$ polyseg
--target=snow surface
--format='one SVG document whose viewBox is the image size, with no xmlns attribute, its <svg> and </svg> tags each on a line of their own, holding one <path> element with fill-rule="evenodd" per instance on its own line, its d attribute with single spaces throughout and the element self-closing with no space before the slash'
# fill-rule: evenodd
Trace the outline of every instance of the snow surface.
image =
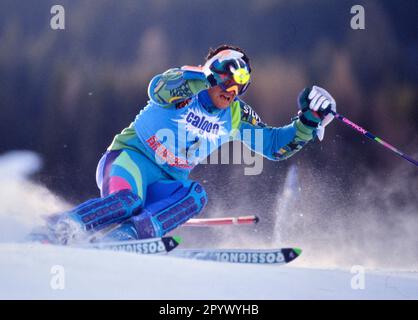
<svg viewBox="0 0 418 320">
<path fill-rule="evenodd" d="M 8 244 L 0 244 L 0 263 L 2 270 L 0 274 L 0 299 L 189 299 L 414 299 L 418 298 L 418 273 L 365 271 L 365 290 L 353 290 L 350 285 L 353 275 L 349 271 L 337 270 L 315 269 L 281 266 L 242 265 L 225 263 L 191 260 L 165 256 L 141 255 L 117 252 L 86 249 L 63 248 L 46 245 Z M 50 270 L 56 265 L 64 267 L 65 288 L 61 290 L 53 290 L 50 284 L 55 275 Z"/>
<path fill-rule="evenodd" d="M 102 250 L 80 249 L 26 243 L 22 241 L 31 228 L 40 223 L 42 215 L 67 209 L 70 205 L 55 196 L 47 189 L 28 180 L 27 175 L 39 169 L 41 162 L 38 156 L 30 152 L 18 151 L 0 156 L 0 299 L 418 299 L 418 273 L 415 268 L 408 267 L 391 271 L 376 270 L 376 267 L 366 267 L 364 289 L 353 290 L 351 285 L 354 274 L 350 272 L 350 268 L 341 264 L 336 267 L 332 264 L 312 268 L 319 260 L 315 258 L 315 251 L 303 245 L 305 250 L 297 260 L 286 266 L 233 264 L 192 260 L 166 256 L 140 255 Z M 54 290 L 51 284 L 56 277 L 54 266 L 62 266 L 65 277 L 65 286 L 63 290 Z M 412 257 L 413 266 L 417 261 Z"/>
</svg>

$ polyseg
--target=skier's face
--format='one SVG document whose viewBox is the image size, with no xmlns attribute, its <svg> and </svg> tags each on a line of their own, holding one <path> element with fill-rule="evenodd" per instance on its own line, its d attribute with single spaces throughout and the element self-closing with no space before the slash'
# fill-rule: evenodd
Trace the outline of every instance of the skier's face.
<svg viewBox="0 0 418 320">
<path fill-rule="evenodd" d="M 225 91 L 219 86 L 215 86 L 207 90 L 212 101 L 217 108 L 222 109 L 226 109 L 233 101 L 236 96 L 236 92 L 234 91 Z"/>
</svg>

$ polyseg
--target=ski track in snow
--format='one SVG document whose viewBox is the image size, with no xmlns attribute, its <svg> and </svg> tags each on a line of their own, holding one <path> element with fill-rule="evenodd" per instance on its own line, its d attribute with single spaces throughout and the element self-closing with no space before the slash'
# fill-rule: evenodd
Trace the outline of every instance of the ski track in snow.
<svg viewBox="0 0 418 320">
<path fill-rule="evenodd" d="M 304 254 L 294 262 L 286 266 L 233 264 L 192 260 L 166 256 L 140 255 L 102 250 L 82 249 L 23 243 L 24 237 L 33 226 L 41 223 L 41 215 L 66 209 L 70 205 L 56 197 L 48 190 L 27 180 L 26 176 L 40 168 L 40 158 L 30 152 L 13 152 L 0 157 L 0 299 L 418 299 L 418 273 L 414 271 L 381 271 L 366 267 L 364 289 L 353 290 L 351 286 L 353 275 L 349 269 L 327 268 L 309 268 L 309 263 L 304 262 Z M 61 290 L 53 290 L 50 282 L 54 280 L 53 266 L 63 266 L 65 273 L 65 288 Z"/>
</svg>

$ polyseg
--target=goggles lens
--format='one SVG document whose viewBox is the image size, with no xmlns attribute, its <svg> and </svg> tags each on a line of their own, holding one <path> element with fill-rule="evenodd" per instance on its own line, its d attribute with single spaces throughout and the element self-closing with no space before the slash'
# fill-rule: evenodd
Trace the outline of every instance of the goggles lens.
<svg viewBox="0 0 418 320">
<path fill-rule="evenodd" d="M 249 81 L 242 85 L 241 84 L 237 84 L 235 81 L 231 80 L 228 80 L 220 84 L 221 89 L 228 92 L 233 91 L 235 91 L 236 95 L 240 95 L 244 94 L 247 90 L 250 84 L 250 81 Z"/>
</svg>

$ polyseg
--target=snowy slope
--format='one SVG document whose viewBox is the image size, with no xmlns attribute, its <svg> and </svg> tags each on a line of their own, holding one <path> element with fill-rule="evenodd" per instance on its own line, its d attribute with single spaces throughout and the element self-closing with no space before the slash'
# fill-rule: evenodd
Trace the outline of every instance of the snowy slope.
<svg viewBox="0 0 418 320">
<path fill-rule="evenodd" d="M 162 299 L 418 299 L 418 273 L 386 272 L 366 271 L 364 290 L 352 290 L 350 284 L 353 274 L 348 271 L 275 266 L 240 265 L 202 261 L 195 261 L 172 257 L 147 255 L 143 256 L 128 253 L 55 247 L 46 245 L 8 244 L 0 244 L 0 299 L 22 298 L 27 299 Z M 53 275 L 50 268 L 56 265 L 63 266 L 65 274 L 65 288 L 61 290 L 53 290 L 50 285 Z"/>
<path fill-rule="evenodd" d="M 360 247 L 341 246 L 346 240 L 320 250 L 329 241 L 315 242 L 321 233 L 312 233 L 312 237 L 299 245 L 304 249 L 302 256 L 288 266 L 271 266 L 241 265 L 202 261 L 195 261 L 163 256 L 142 256 L 126 253 L 58 247 L 23 243 L 23 239 L 33 227 L 40 224 L 42 215 L 65 210 L 71 206 L 54 195 L 46 188 L 29 181 L 26 177 L 40 168 L 41 162 L 38 156 L 31 152 L 17 151 L 0 156 L 0 299 L 73 299 L 98 298 L 155 299 L 355 299 L 418 299 L 418 273 L 401 271 L 373 271 L 372 267 L 382 267 L 377 263 L 371 264 L 358 253 L 362 251 L 369 257 L 383 257 L 395 262 L 399 261 L 403 270 L 416 270 L 415 237 L 417 223 L 408 220 L 408 228 L 412 230 L 411 237 L 405 238 L 395 256 L 388 252 L 382 237 L 375 238 L 374 243 L 381 243 L 382 250 L 377 250 L 373 247 L 366 248 L 371 242 L 362 242 Z M 238 244 L 264 248 L 263 237 L 249 239 L 245 232 L 239 237 L 235 230 L 231 238 L 226 230 L 218 235 L 227 239 L 222 247 L 233 247 Z M 352 275 L 349 268 L 358 263 L 367 265 L 364 290 L 352 290 L 351 285 Z M 57 265 L 62 266 L 65 273 L 65 290 L 53 290 L 50 284 L 54 277 L 50 269 Z M 289 211 L 290 201 L 282 197 L 280 202 L 284 213 Z M 351 258 L 348 264 L 339 262 L 337 252 Z M 283 215 L 284 221 L 280 221 L 279 226 L 290 222 L 292 217 Z M 193 245 L 193 238 L 189 235 L 183 245 Z M 395 237 L 390 242 L 393 247 Z M 339 268 L 330 269 L 331 265 Z M 330 239 L 336 239 L 334 234 Z"/>
</svg>

